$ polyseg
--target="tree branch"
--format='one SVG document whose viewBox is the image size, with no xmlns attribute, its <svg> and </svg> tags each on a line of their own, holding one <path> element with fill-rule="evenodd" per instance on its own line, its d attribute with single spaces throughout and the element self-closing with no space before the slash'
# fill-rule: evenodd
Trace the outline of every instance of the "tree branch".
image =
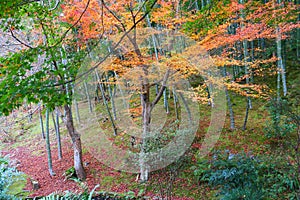
<svg viewBox="0 0 300 200">
<path fill-rule="evenodd" d="M 126 27 L 119 17 L 118 16 L 117 17 L 115 13 L 108 8 L 104 1 L 105 0 L 101 0 L 102 5 L 103 5 L 108 12 L 113 15 L 113 16 L 121 25 L 123 29 L 123 31 L 126 31 Z"/>
<path fill-rule="evenodd" d="M 25 46 L 31 49 L 33 49 L 33 47 L 25 43 L 15 36 L 11 28 L 9 30 L 11 34 L 12 37 L 20 43 Z"/>
<path fill-rule="evenodd" d="M 51 11 L 55 10 L 58 6 L 60 2 L 60 0 L 56 0 L 56 3 L 54 7 L 49 9 L 49 11 Z"/>
<path fill-rule="evenodd" d="M 90 3 L 90 0 L 88 0 L 88 1 L 83 11 L 78 19 L 73 25 L 69 27 L 65 33 L 63 35 L 59 41 L 52 46 L 50 48 L 54 47 L 61 43 L 65 38 L 69 31 L 75 27 L 80 21 L 87 10 Z"/>
<path fill-rule="evenodd" d="M 170 69 L 167 69 L 167 70 L 164 77 L 161 88 L 160 89 L 158 93 L 155 98 L 151 104 L 151 109 L 157 104 L 161 97 L 166 87 L 166 84 L 169 77 L 170 71 Z"/>
</svg>

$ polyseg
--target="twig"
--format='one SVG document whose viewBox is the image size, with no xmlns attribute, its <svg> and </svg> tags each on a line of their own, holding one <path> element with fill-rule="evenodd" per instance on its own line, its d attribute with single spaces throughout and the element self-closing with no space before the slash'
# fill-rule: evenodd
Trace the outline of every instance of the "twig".
<svg viewBox="0 0 300 200">
<path fill-rule="evenodd" d="M 11 28 L 9 29 L 12 37 L 20 43 L 25 46 L 31 49 L 33 49 L 33 47 L 25 43 L 15 36 Z"/>
<path fill-rule="evenodd" d="M 83 11 L 77 21 L 71 26 L 67 29 L 59 41 L 49 48 L 55 47 L 63 41 L 70 30 L 74 28 L 80 21 L 87 10 L 90 3 L 90 0 L 88 0 L 88 1 Z"/>
</svg>

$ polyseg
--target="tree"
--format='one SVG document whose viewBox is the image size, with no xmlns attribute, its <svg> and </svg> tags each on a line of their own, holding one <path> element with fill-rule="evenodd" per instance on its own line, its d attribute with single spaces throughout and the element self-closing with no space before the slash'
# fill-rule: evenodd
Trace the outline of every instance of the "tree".
<svg viewBox="0 0 300 200">
<path fill-rule="evenodd" d="M 269 98 L 272 94 L 274 86 L 271 82 L 262 81 L 262 77 L 271 77 L 276 73 L 278 74 L 277 83 L 277 93 L 281 94 L 281 79 L 283 87 L 283 94 L 286 94 L 287 88 L 286 83 L 284 61 L 282 54 L 282 40 L 288 40 L 290 32 L 300 26 L 297 20 L 297 6 L 292 2 L 277 2 L 271 1 L 266 3 L 262 3 L 258 1 L 243 2 L 239 1 L 223 1 L 219 2 L 214 2 L 209 8 L 202 8 L 200 12 L 195 16 L 190 15 L 190 20 L 185 23 L 183 27 L 191 36 L 199 40 L 201 45 L 207 49 L 213 57 L 215 64 L 221 68 L 225 67 L 228 68 L 227 72 L 231 80 L 226 84 L 229 90 L 247 97 L 247 109 L 243 127 L 245 130 L 248 116 L 248 111 L 251 106 L 250 97 L 259 98 Z M 277 58 L 272 52 L 274 48 L 274 43 L 276 46 Z M 277 61 L 277 69 L 274 67 Z M 265 43 L 268 43 L 268 47 L 266 47 Z"/>
<path fill-rule="evenodd" d="M 113 29 L 109 29 L 119 22 L 113 12 L 108 9 L 106 2 L 102 1 L 99 6 L 98 2 L 93 0 L 77 1 L 68 1 L 60 6 L 60 1 L 46 3 L 43 1 L 8 1 L 0 6 L 4 12 L 0 16 L 2 20 L 1 25 L 1 29 L 9 34 L 12 39 L 19 43 L 22 47 L 19 51 L 6 55 L 0 58 L 1 67 L 0 72 L 1 76 L 0 89 L 1 98 L 0 114 L 8 115 L 12 110 L 22 106 L 24 98 L 33 103 L 37 103 L 42 102 L 49 111 L 53 111 L 58 106 L 65 112 L 64 121 L 72 141 L 74 153 L 74 165 L 78 179 L 85 179 L 86 176 L 82 162 L 82 153 L 80 135 L 75 129 L 73 119 L 71 107 L 72 101 L 72 83 L 76 80 L 77 76 L 82 78 L 83 74 L 77 75 L 77 71 L 86 52 L 83 44 L 89 39 L 102 36 L 110 31 L 118 30 L 117 25 Z M 137 26 L 149 13 L 157 1 L 145 1 L 146 10 L 143 12 L 140 10 L 135 14 L 133 23 L 126 24 L 127 29 L 124 32 L 123 38 Z M 106 12 L 99 15 L 101 17 L 97 19 L 90 6 L 96 6 L 103 11 L 105 7 Z M 95 20 L 100 20 L 101 30 L 92 28 L 96 25 Z M 110 55 L 108 55 L 87 73 L 91 73 L 95 69 Z M 124 7 L 120 6 L 120 11 L 125 11 Z M 30 34 L 31 37 L 22 37 Z M 72 7 L 72 3 L 74 3 L 76 7 Z M 76 9 L 81 9 L 78 13 Z M 115 19 L 111 23 L 110 19 Z M 65 23 L 68 19 L 70 23 Z M 79 115 L 77 117 L 79 121 Z"/>
<path fill-rule="evenodd" d="M 44 2 L 26 1 L 19 1 L 15 2 L 11 1 L 4 5 L 5 12 L 1 15 L 2 21 L 1 26 L 2 30 L 10 34 L 13 39 L 22 45 L 22 50 L 1 57 L 0 62 L 2 64 L 1 71 L 2 76 L 0 86 L 1 99 L 0 114 L 8 115 L 12 110 L 21 106 L 24 98 L 33 103 L 37 103 L 42 102 L 50 113 L 56 107 L 62 107 L 66 113 L 64 120 L 73 143 L 74 155 L 74 165 L 78 178 L 85 179 L 85 173 L 82 162 L 82 154 L 80 137 L 78 133 L 74 130 L 74 126 L 70 108 L 72 95 L 68 83 L 75 78 L 77 68 L 83 55 L 82 51 L 73 51 L 72 48 L 76 48 L 77 44 L 70 36 L 72 30 L 74 26 L 61 23 L 58 9 L 50 9 L 50 6 L 42 3 Z M 25 40 L 22 36 L 30 33 L 32 36 Z M 68 59 L 68 63 L 62 62 L 63 59 Z M 62 47 L 68 47 L 68 50 Z M 56 30 L 62 30 L 61 32 Z"/>
</svg>

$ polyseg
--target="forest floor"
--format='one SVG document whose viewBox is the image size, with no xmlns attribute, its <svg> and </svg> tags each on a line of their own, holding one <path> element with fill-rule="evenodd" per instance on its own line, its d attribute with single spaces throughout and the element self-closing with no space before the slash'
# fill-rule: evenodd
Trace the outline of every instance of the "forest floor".
<svg viewBox="0 0 300 200">
<path fill-rule="evenodd" d="M 25 173 L 27 177 L 26 187 L 22 189 L 28 194 L 28 197 L 36 197 L 48 195 L 54 192 L 61 193 L 65 191 L 71 191 L 77 193 L 83 192 L 86 186 L 90 191 L 98 184 L 101 186 L 96 191 L 107 191 L 122 194 L 133 192 L 137 195 L 141 190 L 145 191 L 144 195 L 148 196 L 152 199 L 160 195 L 154 192 L 156 191 L 147 190 L 145 189 L 151 187 L 151 180 L 146 184 L 140 184 L 136 179 L 136 175 L 117 171 L 106 166 L 94 158 L 88 151 L 84 151 L 83 157 L 85 168 L 87 175 L 87 179 L 80 184 L 72 180 L 66 180 L 65 171 L 73 166 L 73 152 L 71 144 L 68 137 L 64 137 L 62 146 L 63 158 L 59 161 L 57 154 L 57 148 L 52 148 L 53 170 L 55 174 L 54 176 L 50 176 L 48 169 L 46 150 L 44 140 L 38 134 L 34 139 L 29 137 L 22 139 L 22 142 L 5 143 L 5 147 L 2 150 L 2 155 L 9 155 L 11 161 L 16 165 L 18 170 Z M 38 181 L 40 188 L 36 190 L 33 189 L 32 180 Z M 182 185 L 190 185 L 181 179 L 178 179 L 176 184 Z M 178 199 L 186 200 L 195 198 L 181 197 L 173 197 L 172 199 Z M 193 190 L 197 193 L 197 188 Z"/>
<path fill-rule="evenodd" d="M 137 175 L 118 171 L 107 167 L 96 159 L 83 147 L 83 156 L 84 164 L 87 174 L 87 178 L 85 182 L 79 183 L 72 180 L 66 180 L 64 172 L 73 166 L 73 152 L 69 137 L 66 133 L 66 129 L 62 131 L 62 146 L 63 158 L 59 160 L 56 146 L 55 133 L 52 127 L 51 132 L 52 154 L 54 176 L 49 176 L 45 143 L 41 136 L 38 120 L 38 115 L 35 115 L 32 123 L 25 123 L 24 132 L 20 133 L 20 125 L 16 125 L 12 131 L 15 131 L 15 136 L 10 140 L 1 138 L 0 149 L 2 155 L 8 155 L 18 169 L 27 175 L 27 181 L 24 190 L 29 197 L 44 196 L 54 192 L 62 193 L 63 191 L 82 192 L 87 186 L 90 191 L 98 184 L 101 186 L 95 191 L 107 191 L 125 194 L 134 192 L 136 194 L 141 193 L 146 196 L 156 199 L 168 191 L 169 177 L 164 171 L 159 171 L 152 173 L 148 182 L 143 184 L 139 183 L 136 179 Z M 266 119 L 265 112 L 261 112 L 260 107 L 262 106 L 260 102 L 253 102 L 254 109 L 250 111 L 247 131 L 243 131 L 239 128 L 233 131 L 228 130 L 230 120 L 226 120 L 226 124 L 218 143 L 216 145 L 216 149 L 229 149 L 232 151 L 243 151 L 266 152 L 268 145 L 267 141 L 264 139 L 262 131 L 263 120 Z M 201 137 L 201 132 L 205 132 L 209 125 L 210 113 L 206 111 L 203 116 L 200 122 L 199 134 L 192 146 L 191 151 L 191 160 L 183 170 L 176 178 L 172 184 L 173 189 L 172 196 L 172 200 L 210 199 L 215 192 L 210 189 L 208 185 L 204 184 L 199 185 L 195 179 L 191 167 L 196 162 L 195 155 L 200 147 Z M 243 120 L 243 115 L 236 114 L 236 120 L 237 126 L 241 127 Z M 33 190 L 31 180 L 36 180 L 40 185 L 39 189 Z M 240 107 L 235 107 L 235 111 L 243 109 Z M 202 108 L 207 111 L 207 104 Z M 236 100 L 242 101 L 240 98 Z"/>
<path fill-rule="evenodd" d="M 131 193 L 134 192 L 136 196 L 139 193 L 143 193 L 143 195 L 151 197 L 151 199 L 155 199 L 160 196 L 160 186 L 165 187 L 161 185 L 168 182 L 157 183 L 158 178 L 161 182 L 161 177 L 160 173 L 152 174 L 148 183 L 142 184 L 137 180 L 137 175 L 118 171 L 110 168 L 100 162 L 96 159 L 85 149 L 83 149 L 83 159 L 85 168 L 87 175 L 87 179 L 81 183 L 76 182 L 73 180 L 66 180 L 64 173 L 73 166 L 73 152 L 69 137 L 63 128 L 62 134 L 62 148 L 63 158 L 59 161 L 54 130 L 50 128 L 50 134 L 52 146 L 52 157 L 54 176 L 50 176 L 48 168 L 45 140 L 41 137 L 38 121 L 38 116 L 36 116 L 31 123 L 25 125 L 25 131 L 21 134 L 19 124 L 12 129 L 16 133 L 9 139 L 4 139 L 0 146 L 0 151 L 3 156 L 7 155 L 18 170 L 26 174 L 27 179 L 25 186 L 22 190 L 24 191 L 24 195 L 30 197 L 38 197 L 48 195 L 54 192 L 61 193 L 68 191 L 79 193 L 83 192 L 86 186 L 90 192 L 98 183 L 101 186 L 95 191 L 106 191 L 121 194 Z M 197 196 L 199 190 L 195 184 L 187 179 L 178 177 L 174 183 L 178 196 L 171 199 L 186 200 L 195 198 L 185 196 Z M 32 184 L 33 179 L 39 183 L 39 189 L 34 190 Z"/>
</svg>

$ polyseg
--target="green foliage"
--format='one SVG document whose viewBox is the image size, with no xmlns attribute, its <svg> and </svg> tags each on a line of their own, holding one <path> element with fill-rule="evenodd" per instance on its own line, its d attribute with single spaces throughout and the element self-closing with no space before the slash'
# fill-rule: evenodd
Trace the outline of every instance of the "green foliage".
<svg viewBox="0 0 300 200">
<path fill-rule="evenodd" d="M 215 30 L 218 26 L 227 22 L 230 20 L 230 15 L 233 14 L 227 11 L 224 11 L 224 8 L 229 6 L 230 2 L 230 1 L 226 0 L 225 1 L 215 2 L 214 1 L 207 5 L 195 14 L 198 16 L 195 20 L 186 22 L 183 26 L 183 30 L 187 33 L 196 33 L 201 35 L 202 36 L 206 34 L 210 31 L 215 31 Z M 211 16 L 216 16 L 214 17 Z"/>
<path fill-rule="evenodd" d="M 13 53 L 5 52 L 5 55 L 0 55 L 0 115 L 8 115 L 12 110 L 21 107 L 26 98 L 28 103 L 37 103 L 41 102 L 49 109 L 70 103 L 72 96 L 67 94 L 71 94 L 71 85 L 66 86 L 66 82 L 72 82 L 75 78 L 78 69 L 85 55 L 85 51 L 77 47 L 76 39 L 67 39 L 65 34 L 61 34 L 71 25 L 65 23 L 61 23 L 59 19 L 60 14 L 59 10 L 50 10 L 47 6 L 35 1 L 25 1 L 21 0 L 13 1 L 10 0 L 0 5 L 1 12 L 0 17 L 1 21 L 0 28 L 3 32 L 21 32 L 21 35 L 32 35 L 26 39 L 29 40 L 23 42 L 24 49 L 15 49 Z M 43 43 L 36 41 L 42 37 L 39 37 L 43 35 Z M 37 29 L 43 30 L 38 34 L 34 31 Z"/>
<path fill-rule="evenodd" d="M 281 100 L 278 101 L 274 100 L 270 102 L 269 110 L 270 116 L 270 120 L 266 122 L 265 133 L 267 138 L 281 139 L 284 138 L 294 132 L 297 126 L 293 121 L 292 117 L 291 117 L 287 111 L 290 109 L 288 104 L 286 100 L 279 99 Z"/>
<path fill-rule="evenodd" d="M 22 178 L 21 173 L 16 170 L 15 168 L 10 166 L 7 158 L 0 157 L 0 200 L 10 200 L 17 199 L 17 197 L 13 197 L 15 196 L 9 194 L 9 188 L 14 182 L 20 180 L 18 179 Z"/>
<path fill-rule="evenodd" d="M 65 176 L 65 180 L 70 179 L 70 180 L 74 180 L 74 181 L 78 180 L 78 178 L 76 174 L 76 171 L 73 165 L 72 167 L 71 167 L 65 171 L 63 175 Z"/>
<path fill-rule="evenodd" d="M 299 190 L 299 183 L 297 179 L 294 175 L 295 170 L 293 166 L 286 166 L 286 164 L 281 163 L 281 160 L 277 160 L 270 163 L 271 158 L 265 159 L 251 155 L 246 155 L 245 153 L 239 154 L 232 154 L 227 151 L 224 153 L 216 153 L 211 161 L 206 160 L 199 162 L 195 168 L 194 173 L 198 180 L 208 182 L 211 186 L 219 188 L 219 192 L 218 194 L 219 198 L 224 200 L 247 199 L 251 200 L 268 199 L 270 198 L 275 199 L 281 198 L 283 196 L 290 199 L 296 199 L 296 191 Z"/>
</svg>

